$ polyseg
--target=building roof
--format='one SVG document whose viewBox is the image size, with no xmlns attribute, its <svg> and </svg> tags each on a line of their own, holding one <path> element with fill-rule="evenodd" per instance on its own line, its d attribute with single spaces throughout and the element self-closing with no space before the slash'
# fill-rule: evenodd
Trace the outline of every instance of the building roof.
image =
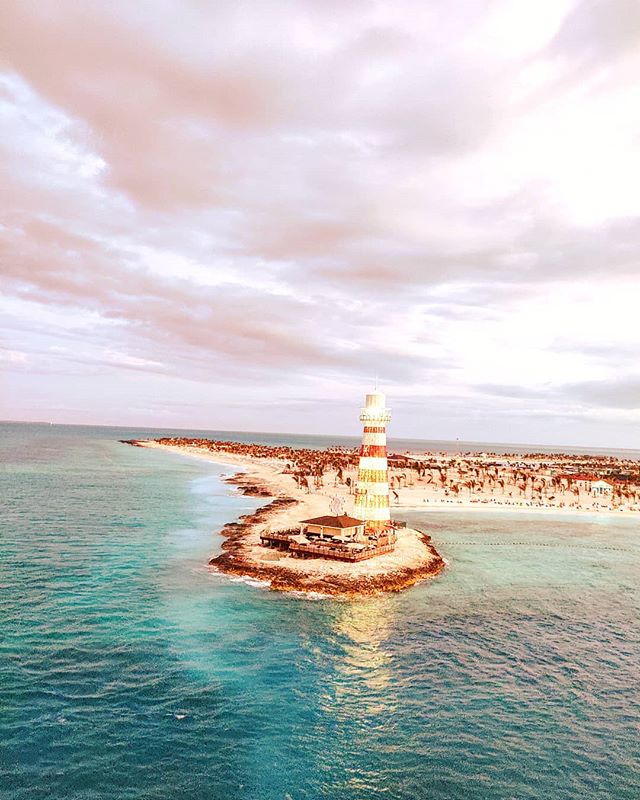
<svg viewBox="0 0 640 800">
<path fill-rule="evenodd" d="M 326 527 L 337 528 L 349 528 L 361 525 L 363 524 L 363 520 L 357 519 L 348 515 L 344 514 L 337 516 L 333 516 L 327 515 L 300 521 L 306 524 L 312 524 Z"/>
</svg>

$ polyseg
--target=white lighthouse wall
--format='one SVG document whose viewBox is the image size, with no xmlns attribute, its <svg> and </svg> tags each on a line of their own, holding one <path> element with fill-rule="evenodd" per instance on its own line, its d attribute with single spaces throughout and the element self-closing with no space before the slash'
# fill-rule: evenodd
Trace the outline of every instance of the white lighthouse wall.
<svg viewBox="0 0 640 800">
<path fill-rule="evenodd" d="M 364 456 L 359 458 L 359 468 L 369 470 L 387 470 L 387 458 L 379 456 L 373 457 L 372 456 L 366 457 Z"/>
</svg>

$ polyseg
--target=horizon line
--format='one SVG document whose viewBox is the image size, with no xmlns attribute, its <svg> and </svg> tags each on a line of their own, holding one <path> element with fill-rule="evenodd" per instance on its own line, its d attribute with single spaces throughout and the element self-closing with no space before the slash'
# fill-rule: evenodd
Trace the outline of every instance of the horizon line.
<svg viewBox="0 0 640 800">
<path fill-rule="evenodd" d="M 188 428 L 176 426 L 170 427 L 161 426 L 84 423 L 55 422 L 44 420 L 16 420 L 0 419 L 0 424 L 57 426 L 64 427 L 83 427 L 116 428 L 136 430 L 197 431 L 209 433 L 224 433 L 263 434 L 275 436 L 295 436 L 311 438 L 315 437 L 353 439 L 358 439 L 360 434 L 339 434 L 305 433 L 293 431 L 267 431 L 232 429 L 221 429 L 192 427 Z M 586 450 L 590 449 L 599 450 L 612 450 L 634 452 L 640 452 L 640 447 L 636 448 L 609 446 L 557 444 L 522 442 L 498 442 L 458 439 L 428 439 L 407 436 L 399 437 L 389 436 L 387 440 L 414 441 L 432 443 L 448 443 L 496 445 L 503 447 L 527 447 L 566 448 Z"/>
</svg>

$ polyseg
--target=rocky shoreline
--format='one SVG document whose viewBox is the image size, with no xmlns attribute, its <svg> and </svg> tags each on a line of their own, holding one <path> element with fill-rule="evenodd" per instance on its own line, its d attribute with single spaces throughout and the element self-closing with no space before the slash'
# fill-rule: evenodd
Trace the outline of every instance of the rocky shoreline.
<svg viewBox="0 0 640 800">
<path fill-rule="evenodd" d="M 244 473 L 238 473 L 232 476 L 223 478 L 224 482 L 236 486 L 239 493 L 245 496 L 256 497 L 271 498 L 272 494 L 265 485 L 262 484 L 254 478 Z"/>
<path fill-rule="evenodd" d="M 224 538 L 221 554 L 210 559 L 209 566 L 222 573 L 251 578 L 269 583 L 270 589 L 276 591 L 312 593 L 347 598 L 378 595 L 389 592 L 399 592 L 440 573 L 445 567 L 444 561 L 431 542 L 431 537 L 420 531 L 421 538 L 432 559 L 426 564 L 403 568 L 378 575 L 350 577 L 341 575 L 319 575 L 302 573 L 274 564 L 258 564 L 245 554 L 244 544 L 248 535 L 259 525 L 263 525 L 285 508 L 299 504 L 299 500 L 289 497 L 278 497 L 250 514 L 241 516 L 238 521 L 228 523 L 219 531 Z M 271 497 L 267 487 L 246 473 L 238 473 L 224 481 L 238 486 L 242 494 L 258 497 Z"/>
<path fill-rule="evenodd" d="M 147 440 L 121 440 L 126 444 L 138 447 L 159 449 L 230 465 L 234 472 L 222 479 L 242 495 L 264 499 L 265 504 L 254 511 L 224 525 L 220 532 L 223 537 L 222 552 L 209 560 L 210 570 L 222 573 L 262 581 L 273 590 L 346 598 L 354 598 L 401 591 L 438 574 L 444 569 L 445 563 L 426 534 L 413 528 L 403 528 L 395 550 L 353 565 L 328 559 L 294 559 L 286 554 L 263 548 L 259 535 L 267 528 L 284 529 L 298 526 L 300 518 L 325 514 L 329 495 L 299 484 L 284 468 L 286 462 L 243 454 L 213 451 L 208 447 L 195 446 L 189 441 L 171 442 Z M 348 487 L 334 483 L 333 492 L 347 494 Z"/>
</svg>

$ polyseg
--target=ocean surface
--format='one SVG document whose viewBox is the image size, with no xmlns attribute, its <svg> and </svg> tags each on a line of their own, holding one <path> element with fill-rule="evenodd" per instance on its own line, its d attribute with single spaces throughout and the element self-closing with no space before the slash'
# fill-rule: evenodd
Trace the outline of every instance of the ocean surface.
<svg viewBox="0 0 640 800">
<path fill-rule="evenodd" d="M 374 798 L 434 800 L 578 799 L 639 800 L 640 788 L 640 523 L 629 519 L 451 512 L 406 516 L 430 534 L 450 565 L 442 576 L 399 595 L 351 602 L 307 599 L 283 595 L 208 572 L 205 561 L 221 547 L 217 530 L 226 522 L 257 507 L 259 501 L 239 496 L 219 478 L 230 469 L 171 454 L 124 446 L 117 439 L 150 436 L 155 432 L 67 426 L 0 425 L 0 799 L 5 800 L 144 798 L 231 800 L 370 800 Z"/>
</svg>

